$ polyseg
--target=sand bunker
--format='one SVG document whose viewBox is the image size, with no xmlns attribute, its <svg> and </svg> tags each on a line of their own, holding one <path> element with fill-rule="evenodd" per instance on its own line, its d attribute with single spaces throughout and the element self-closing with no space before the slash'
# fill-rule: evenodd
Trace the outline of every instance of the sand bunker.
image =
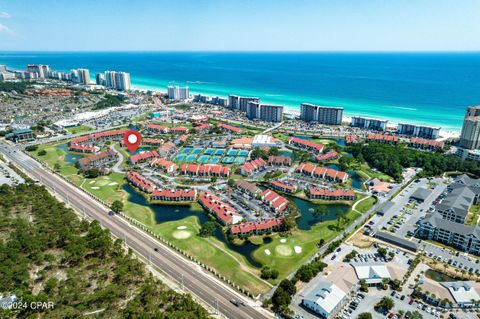
<svg viewBox="0 0 480 319">
<path fill-rule="evenodd" d="M 281 244 L 283 245 L 280 245 L 276 246 L 275 250 L 279 255 L 284 256 L 289 256 L 293 254 L 293 250 L 290 246 Z"/>
<path fill-rule="evenodd" d="M 269 249 L 265 249 L 264 251 L 266 255 L 271 255 L 271 253 Z"/>
<path fill-rule="evenodd" d="M 94 181 L 90 181 L 89 184 L 92 184 L 96 182 L 97 181 L 92 180 Z"/>
<path fill-rule="evenodd" d="M 177 228 L 178 230 L 182 230 L 188 228 L 185 226 L 178 226 Z"/>
<path fill-rule="evenodd" d="M 190 231 L 182 230 L 178 230 L 173 233 L 173 237 L 177 239 L 185 239 L 189 238 L 192 234 Z"/>
<path fill-rule="evenodd" d="M 98 190 L 100 188 L 98 187 L 91 187 L 91 189 Z"/>
<path fill-rule="evenodd" d="M 302 252 L 302 247 L 298 246 L 296 246 L 294 247 L 295 253 L 297 253 L 298 254 Z"/>
<path fill-rule="evenodd" d="M 112 186 L 119 184 L 116 182 L 112 182 L 107 185 Z"/>
<path fill-rule="evenodd" d="M 285 238 L 281 238 L 283 239 L 280 239 L 281 244 L 282 243 L 286 243 L 287 240 Z"/>
</svg>

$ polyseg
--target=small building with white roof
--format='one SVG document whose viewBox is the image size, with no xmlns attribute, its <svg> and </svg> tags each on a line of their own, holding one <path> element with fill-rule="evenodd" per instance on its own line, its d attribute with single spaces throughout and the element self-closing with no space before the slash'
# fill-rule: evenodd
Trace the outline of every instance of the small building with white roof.
<svg viewBox="0 0 480 319">
<path fill-rule="evenodd" d="M 258 134 L 259 135 L 255 135 L 252 142 L 252 147 L 272 147 L 276 146 L 276 142 L 274 138 L 271 136 L 270 135 Z"/>
<path fill-rule="evenodd" d="M 457 281 L 453 282 L 445 282 L 441 283 L 450 293 L 455 301 L 457 305 L 461 307 L 472 306 L 480 300 L 480 296 L 474 288 L 467 282 Z"/>
<path fill-rule="evenodd" d="M 347 294 L 337 286 L 332 283 L 323 281 L 313 287 L 305 296 L 302 300 L 302 304 L 307 308 L 313 311 L 321 316 L 326 319 L 334 317 L 343 306 L 347 298 Z"/>
<path fill-rule="evenodd" d="M 353 263 L 351 264 L 355 270 L 357 276 L 359 280 L 364 280 L 369 285 L 376 285 L 382 283 L 383 278 L 391 279 L 391 275 L 386 265 L 387 264 L 375 262 L 373 263 Z"/>
</svg>

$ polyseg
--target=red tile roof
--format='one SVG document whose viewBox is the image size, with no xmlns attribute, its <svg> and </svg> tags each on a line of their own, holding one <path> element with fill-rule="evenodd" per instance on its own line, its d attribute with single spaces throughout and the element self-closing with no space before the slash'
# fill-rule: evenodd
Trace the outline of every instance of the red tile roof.
<svg viewBox="0 0 480 319">
<path fill-rule="evenodd" d="M 220 127 L 233 132 L 237 133 L 241 133 L 242 130 L 240 128 L 227 124 L 222 123 L 218 125 Z"/>
<path fill-rule="evenodd" d="M 383 134 L 368 134 L 367 139 L 370 140 L 379 141 L 394 142 L 394 143 L 398 142 L 399 139 L 398 136 L 389 135 Z"/>
<path fill-rule="evenodd" d="M 151 197 L 164 197 L 169 199 L 188 198 L 195 198 L 197 193 L 196 189 L 162 189 L 164 190 L 155 189 L 152 194 Z"/>
<path fill-rule="evenodd" d="M 161 156 L 155 151 L 148 151 L 146 152 L 145 152 L 130 156 L 130 160 L 133 164 L 134 163 L 142 162 L 152 158 L 159 157 Z"/>
<path fill-rule="evenodd" d="M 176 166 L 175 163 L 167 159 L 163 158 L 154 158 L 150 161 L 150 165 L 153 166 L 159 167 L 164 170 L 171 170 L 171 169 L 175 171 L 176 170 Z"/>
<path fill-rule="evenodd" d="M 236 225 L 234 225 L 230 228 L 230 232 L 235 235 L 235 234 L 248 233 L 252 232 L 270 230 L 281 225 L 282 221 L 282 218 L 271 218 L 273 219 L 268 219 L 256 222 L 248 222 Z"/>
<path fill-rule="evenodd" d="M 155 183 L 137 172 L 133 171 L 129 171 L 127 174 L 127 179 L 133 184 L 143 190 L 148 192 L 152 192 L 156 187 Z"/>
<path fill-rule="evenodd" d="M 310 189 L 310 196 L 317 196 L 338 197 L 342 197 L 346 196 L 351 197 L 355 197 L 355 192 L 351 189 L 335 189 L 317 188 L 313 187 L 311 188 Z"/>
<path fill-rule="evenodd" d="M 86 152 L 91 153 L 95 152 L 95 147 L 91 144 L 82 144 L 70 143 L 69 146 L 69 150 L 73 151 L 82 152 Z"/>
<path fill-rule="evenodd" d="M 286 190 L 290 192 L 296 192 L 294 191 L 298 188 L 296 186 L 284 183 L 276 180 L 273 180 L 269 182 L 273 187 L 282 190 Z"/>
<path fill-rule="evenodd" d="M 223 202 L 221 198 L 211 193 L 205 192 L 200 194 L 198 201 L 206 210 L 212 213 L 225 224 L 229 224 L 233 222 L 234 217 L 237 217 L 237 220 L 240 220 L 242 216 L 231 206 L 227 203 Z"/>
<path fill-rule="evenodd" d="M 339 155 L 335 150 L 331 150 L 325 154 L 317 156 L 316 159 L 318 161 L 322 162 L 327 161 L 338 158 L 339 156 Z"/>
<path fill-rule="evenodd" d="M 161 132 L 167 133 L 169 131 L 169 127 L 155 124 L 148 124 L 147 127 L 148 130 L 156 131 Z"/>
<path fill-rule="evenodd" d="M 274 165 L 281 165 L 290 166 L 292 162 L 291 158 L 287 156 L 269 156 L 268 161 L 269 164 Z"/>
<path fill-rule="evenodd" d="M 97 154 L 82 158 L 79 161 L 79 163 L 83 166 L 89 165 L 91 162 L 95 162 L 96 161 L 101 160 L 107 157 L 115 157 L 116 155 L 117 154 L 113 151 L 109 149 L 110 150 L 103 151 Z"/>
<path fill-rule="evenodd" d="M 291 137 L 289 140 L 289 144 L 292 144 L 301 146 L 316 150 L 319 152 L 323 151 L 324 145 L 308 140 L 296 137 Z"/>
<path fill-rule="evenodd" d="M 412 144 L 416 144 L 420 145 L 429 146 L 436 148 L 443 148 L 445 144 L 443 141 L 438 141 L 429 139 L 414 137 L 410 139 L 410 143 Z"/>
</svg>

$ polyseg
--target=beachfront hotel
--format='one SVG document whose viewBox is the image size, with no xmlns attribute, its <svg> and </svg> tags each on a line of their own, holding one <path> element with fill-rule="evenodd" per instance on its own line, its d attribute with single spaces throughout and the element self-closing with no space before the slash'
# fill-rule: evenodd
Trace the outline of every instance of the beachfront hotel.
<svg viewBox="0 0 480 319">
<path fill-rule="evenodd" d="M 30 64 L 26 66 L 26 71 L 32 73 L 36 73 L 38 78 L 40 78 L 42 79 L 50 77 L 51 72 L 50 67 L 49 65 L 44 65 L 38 64 L 40 65 L 34 64 Z"/>
<path fill-rule="evenodd" d="M 229 95 L 228 98 L 228 105 L 230 109 L 235 109 L 240 111 L 245 112 L 247 111 L 247 107 L 249 102 L 254 102 L 259 103 L 260 99 L 257 97 L 243 97 L 235 95 Z"/>
<path fill-rule="evenodd" d="M 323 106 L 315 105 L 308 103 L 301 103 L 301 110 L 300 119 L 304 121 L 311 122 L 318 122 L 322 124 L 331 125 L 341 125 L 343 117 L 343 107 Z"/>
<path fill-rule="evenodd" d="M 351 122 L 351 126 L 354 127 L 358 127 L 371 130 L 380 131 L 384 131 L 388 128 L 387 127 L 388 120 L 385 120 L 372 118 L 357 116 L 353 116 Z"/>
<path fill-rule="evenodd" d="M 184 100 L 189 99 L 189 88 L 188 86 L 184 87 L 174 86 L 168 86 L 167 90 L 168 92 L 168 98 L 172 100 Z"/>
<path fill-rule="evenodd" d="M 115 89 L 123 91 L 131 89 L 130 74 L 125 72 L 107 71 L 105 71 L 105 85 L 106 87 Z"/>
<path fill-rule="evenodd" d="M 255 119 L 259 119 L 266 122 L 281 122 L 283 119 L 283 106 L 273 105 L 261 104 L 257 102 L 249 102 L 247 105 L 246 114 L 247 118 L 251 120 Z"/>
<path fill-rule="evenodd" d="M 73 71 L 73 72 L 76 76 L 76 82 L 82 84 L 86 85 L 90 84 L 90 74 L 88 69 L 85 69 L 81 68 Z"/>
<path fill-rule="evenodd" d="M 406 123 L 402 122 L 404 123 L 399 123 L 397 127 L 397 134 L 412 136 L 425 138 L 430 139 L 434 139 L 438 138 L 441 127 L 434 127 L 430 126 L 413 124 L 409 123 Z"/>
<path fill-rule="evenodd" d="M 460 158 L 470 160 L 480 160 L 480 106 L 468 106 L 464 119 L 459 142 L 459 146 L 456 153 Z"/>
</svg>

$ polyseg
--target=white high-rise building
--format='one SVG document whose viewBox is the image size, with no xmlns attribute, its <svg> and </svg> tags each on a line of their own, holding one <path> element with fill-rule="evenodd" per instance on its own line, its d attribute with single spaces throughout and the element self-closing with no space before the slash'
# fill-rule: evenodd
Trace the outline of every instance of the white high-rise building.
<svg viewBox="0 0 480 319">
<path fill-rule="evenodd" d="M 168 91 L 168 98 L 174 100 L 184 100 L 189 99 L 189 87 L 170 86 L 169 85 L 167 89 Z"/>
<path fill-rule="evenodd" d="M 105 71 L 105 85 L 106 87 L 124 91 L 126 90 L 130 90 L 131 88 L 130 74 L 126 72 Z"/>
<path fill-rule="evenodd" d="M 40 65 L 33 64 L 27 65 L 26 70 L 26 71 L 32 73 L 36 73 L 38 78 L 44 79 L 50 77 L 51 73 L 50 66 L 48 65 L 44 65 L 38 64 Z"/>
<path fill-rule="evenodd" d="M 75 69 L 77 76 L 77 82 L 82 84 L 86 85 L 90 84 L 90 77 L 89 70 L 87 69 L 77 69 L 76 71 Z M 73 73 L 75 73 L 74 71 Z"/>
</svg>

